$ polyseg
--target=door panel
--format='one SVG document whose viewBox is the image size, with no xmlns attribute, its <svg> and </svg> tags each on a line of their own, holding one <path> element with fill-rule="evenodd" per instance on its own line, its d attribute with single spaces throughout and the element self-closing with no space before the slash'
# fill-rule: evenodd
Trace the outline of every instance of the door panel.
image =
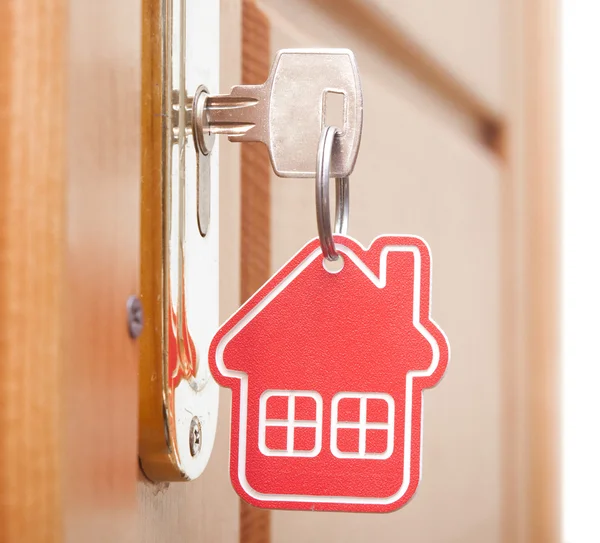
<svg viewBox="0 0 600 543">
<path fill-rule="evenodd" d="M 276 511 L 272 514 L 273 542 L 290 543 L 309 541 L 362 541 L 375 536 L 378 541 L 398 541 L 399 534 L 412 542 L 500 542 L 502 506 L 502 468 L 501 431 L 502 385 L 500 361 L 501 169 L 498 159 L 475 139 L 464 121 L 451 113 L 407 74 L 373 54 L 364 43 L 344 33 L 343 42 L 356 53 L 360 67 L 365 103 L 365 121 L 360 154 L 351 181 L 350 235 L 367 245 L 380 233 L 405 233 L 423 236 L 431 246 L 433 258 L 433 317 L 449 336 L 452 352 L 447 374 L 437 388 L 425 391 L 423 465 L 422 481 L 414 499 L 399 512 L 382 516 L 325 513 L 308 517 L 306 513 Z M 308 240 L 316 236 L 314 185 L 308 180 L 272 178 L 272 255 L 274 272 Z M 340 41 L 337 31 L 320 14 L 320 23 L 298 28 L 285 18 L 285 9 L 272 24 L 272 52 L 284 47 L 331 46 Z M 433 510 L 437 521 L 429 521 Z"/>
<path fill-rule="evenodd" d="M 330 0 L 323 2 L 316 0 L 261 0 L 257 3 L 268 13 L 276 26 L 290 24 L 289 32 L 301 32 L 308 29 L 311 35 L 323 35 L 331 43 L 347 44 L 349 39 L 362 42 L 365 50 L 376 51 L 381 59 L 395 60 L 425 78 L 429 84 L 450 94 L 456 106 L 496 118 L 505 110 L 506 100 L 503 75 L 505 59 L 501 56 L 504 36 L 504 11 L 510 10 L 498 0 L 462 0 L 450 2 L 439 2 L 435 0 Z M 464 100 L 476 102 L 460 104 Z"/>
<path fill-rule="evenodd" d="M 64 282 L 68 326 L 65 331 L 66 352 L 64 374 L 65 451 L 63 455 L 65 504 L 65 540 L 71 542 L 134 541 L 136 532 L 137 420 L 137 344 L 128 335 L 126 307 L 128 297 L 139 292 L 140 131 L 141 63 L 139 0 L 111 0 L 103 2 L 70 2 L 68 33 L 69 58 L 67 111 L 68 115 L 67 247 L 66 274 Z"/>
<path fill-rule="evenodd" d="M 42 11 L 35 0 L 0 3 L 0 110 L 0 335 L 0 542 L 56 543 L 62 540 L 64 528 L 61 518 L 63 507 L 61 498 L 62 432 L 61 378 L 65 355 L 63 336 L 66 318 L 62 312 L 66 221 L 65 213 L 66 169 L 66 106 L 67 48 L 62 38 L 67 28 L 67 7 L 62 0 L 47 1 Z"/>
<path fill-rule="evenodd" d="M 437 0 L 362 0 L 376 10 L 381 10 L 382 17 L 389 18 L 398 29 L 406 31 L 418 43 L 449 69 L 466 85 L 472 89 L 498 111 L 505 111 L 505 99 L 503 86 L 501 49 L 503 36 L 503 19 L 505 7 L 501 0 L 454 0 L 450 2 L 441 2 Z"/>
<path fill-rule="evenodd" d="M 501 390 L 499 346 L 500 244 L 499 171 L 491 161 L 474 150 L 470 142 L 453 137 L 433 120 L 415 112 L 410 105 L 386 93 L 384 88 L 364 81 L 365 99 L 374 105 L 368 109 L 375 118 L 381 116 L 401 127 L 385 138 L 380 133 L 370 145 L 367 126 L 359 163 L 351 180 L 351 209 L 350 234 L 366 245 L 378 234 L 394 232 L 419 234 L 429 242 L 433 256 L 433 317 L 447 333 L 452 347 L 452 357 L 445 377 L 436 389 L 425 392 L 423 480 L 414 500 L 400 512 L 386 517 L 357 517 L 352 521 L 344 516 L 316 514 L 308 524 L 304 513 L 273 513 L 275 541 L 305 541 L 307 530 L 311 533 L 310 541 L 329 541 L 328 533 L 349 541 L 360 541 L 376 532 L 380 541 L 396 541 L 397 530 L 410 536 L 412 541 L 495 541 L 499 536 L 501 451 L 500 400 Z M 274 270 L 316 233 L 313 187 L 297 180 L 273 179 L 273 228 L 272 235 Z M 432 510 L 438 512 L 435 523 L 427 522 Z M 480 526 L 472 526 L 472 518 L 484 519 Z M 378 111 L 376 97 L 386 103 Z M 396 105 L 394 114 L 387 110 L 392 104 Z"/>
</svg>

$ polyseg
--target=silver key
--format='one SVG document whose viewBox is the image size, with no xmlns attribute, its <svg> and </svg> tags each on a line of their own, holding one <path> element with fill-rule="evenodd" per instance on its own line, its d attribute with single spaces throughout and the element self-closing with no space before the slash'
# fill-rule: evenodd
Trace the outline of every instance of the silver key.
<svg viewBox="0 0 600 543">
<path fill-rule="evenodd" d="M 349 49 L 284 49 L 277 53 L 267 81 L 261 85 L 242 85 L 233 87 L 230 94 L 209 96 L 203 102 L 204 111 L 194 111 L 198 131 L 208 138 L 215 134 L 224 134 L 229 136 L 230 141 L 243 142 L 262 142 L 267 145 L 274 172 L 281 177 L 315 177 L 316 156 L 319 139 L 325 123 L 325 95 L 330 92 L 344 94 L 344 121 L 335 143 L 330 172 L 333 177 L 348 177 L 353 170 L 359 149 L 362 129 L 363 105 L 361 85 L 354 54 Z"/>
</svg>

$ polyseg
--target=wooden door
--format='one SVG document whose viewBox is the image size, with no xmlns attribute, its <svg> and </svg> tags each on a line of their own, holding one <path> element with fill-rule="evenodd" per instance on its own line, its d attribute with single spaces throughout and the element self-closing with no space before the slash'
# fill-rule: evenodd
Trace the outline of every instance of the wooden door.
<svg viewBox="0 0 600 543">
<path fill-rule="evenodd" d="M 346 1 L 259 0 L 258 5 L 271 21 L 271 52 L 284 47 L 338 46 L 351 48 L 358 57 L 365 101 L 365 120 L 361 150 L 351 182 L 350 234 L 366 246 L 378 234 L 396 232 L 418 234 L 428 240 L 433 254 L 433 316 L 449 337 L 453 355 L 440 386 L 424 393 L 423 477 L 414 499 L 403 509 L 383 517 L 352 514 L 321 514 L 309 517 L 303 513 L 278 511 L 271 514 L 272 541 L 388 541 L 435 542 L 557 541 L 557 491 L 555 362 L 556 275 L 554 206 L 556 170 L 552 160 L 537 154 L 543 146 L 556 146 L 553 63 L 538 49 L 541 40 L 553 47 L 554 10 L 551 2 L 520 3 L 495 0 L 450 2 L 368 0 Z M 315 231 L 313 191 L 311 185 L 272 177 L 272 272 L 286 262 Z"/>
<path fill-rule="evenodd" d="M 502 519 L 502 407 L 504 399 L 501 344 L 502 178 L 501 160 L 497 152 L 482 140 L 481 128 L 498 132 L 506 104 L 501 85 L 501 51 L 502 29 L 498 22 L 500 2 L 454 3 L 441 9 L 437 2 L 353 2 L 329 6 L 286 1 L 264 1 L 265 9 L 279 23 L 272 28 L 272 48 L 322 45 L 350 47 L 356 53 L 361 71 L 365 105 L 365 120 L 360 155 L 351 182 L 350 234 L 366 245 L 379 234 L 396 232 L 422 235 L 430 244 L 433 261 L 432 316 L 449 337 L 452 358 L 440 385 L 424 392 L 423 472 L 419 488 L 410 503 L 397 513 L 381 516 L 323 514 L 309 520 L 302 513 L 273 513 L 273 541 L 294 543 L 304 541 L 363 541 L 373 536 L 382 543 L 404 538 L 412 542 L 500 542 Z M 301 243 L 315 233 L 312 187 L 293 181 L 273 179 L 273 263 L 275 268 L 287 260 Z M 419 50 L 412 67 L 403 61 L 402 55 L 411 54 L 408 44 Z M 434 8 L 444 12 L 442 17 L 431 17 Z M 366 32 L 377 29 L 379 37 Z"/>
<path fill-rule="evenodd" d="M 554 0 L 461 0 L 453 3 L 418 0 L 221 0 L 221 92 L 241 81 L 260 82 L 276 50 L 285 47 L 336 46 L 352 48 L 357 55 L 365 97 L 365 123 L 361 150 L 352 181 L 351 235 L 367 245 L 378 233 L 410 233 L 426 237 L 433 251 L 433 315 L 451 339 L 452 358 L 444 381 L 425 393 L 423 477 L 415 498 L 402 510 L 388 515 L 269 513 L 242 506 L 228 482 L 229 395 L 222 390 L 217 440 L 208 469 L 196 482 L 150 484 L 139 472 L 137 458 L 139 348 L 127 331 L 126 300 L 139 292 L 141 177 L 144 49 L 144 21 L 156 15 L 143 0 L 70 1 L 10 0 L 0 6 L 0 26 L 7 45 L 0 50 L 0 180 L 3 196 L 0 200 L 0 354 L 0 541 L 280 542 L 365 541 L 550 543 L 558 540 L 555 365 L 556 333 L 556 132 L 555 117 L 556 13 Z M 223 320 L 316 231 L 312 183 L 272 177 L 263 149 L 221 142 L 221 311 Z"/>
</svg>

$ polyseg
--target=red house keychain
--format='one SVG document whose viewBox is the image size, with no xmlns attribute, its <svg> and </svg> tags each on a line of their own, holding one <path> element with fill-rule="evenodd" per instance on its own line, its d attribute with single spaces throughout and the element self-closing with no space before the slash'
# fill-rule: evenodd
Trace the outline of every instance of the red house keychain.
<svg viewBox="0 0 600 543">
<path fill-rule="evenodd" d="M 238 494 L 254 506 L 283 509 L 387 512 L 403 506 L 413 495 L 421 477 L 422 391 L 440 381 L 448 362 L 449 346 L 445 335 L 430 318 L 431 260 L 428 245 L 417 236 L 379 236 L 367 250 L 352 238 L 331 233 L 328 196 L 329 161 L 336 128 L 325 127 L 319 149 L 317 173 L 317 217 L 320 237 L 307 244 L 221 327 L 212 342 L 209 355 L 211 370 L 218 383 L 232 389 L 230 474 Z M 336 232 L 345 232 L 348 213 L 348 178 L 337 180 Z M 324 266 L 324 259 L 343 258 L 343 269 L 332 273 Z"/>
</svg>

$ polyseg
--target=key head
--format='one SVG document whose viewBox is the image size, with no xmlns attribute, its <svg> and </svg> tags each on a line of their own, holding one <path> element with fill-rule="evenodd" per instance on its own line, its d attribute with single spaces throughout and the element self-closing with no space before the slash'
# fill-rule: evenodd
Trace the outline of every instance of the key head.
<svg viewBox="0 0 600 543">
<path fill-rule="evenodd" d="M 237 141 L 261 141 L 267 145 L 274 171 L 279 177 L 315 177 L 317 149 L 321 133 L 325 125 L 325 106 L 327 93 L 338 93 L 344 96 L 344 122 L 334 142 L 330 172 L 333 177 L 348 177 L 353 170 L 359 149 L 363 117 L 363 104 L 361 84 L 354 54 L 348 49 L 284 49 L 277 53 L 268 79 L 264 85 L 235 87 L 231 95 L 250 95 L 256 99 L 254 126 L 245 136 L 230 139 Z"/>
</svg>

